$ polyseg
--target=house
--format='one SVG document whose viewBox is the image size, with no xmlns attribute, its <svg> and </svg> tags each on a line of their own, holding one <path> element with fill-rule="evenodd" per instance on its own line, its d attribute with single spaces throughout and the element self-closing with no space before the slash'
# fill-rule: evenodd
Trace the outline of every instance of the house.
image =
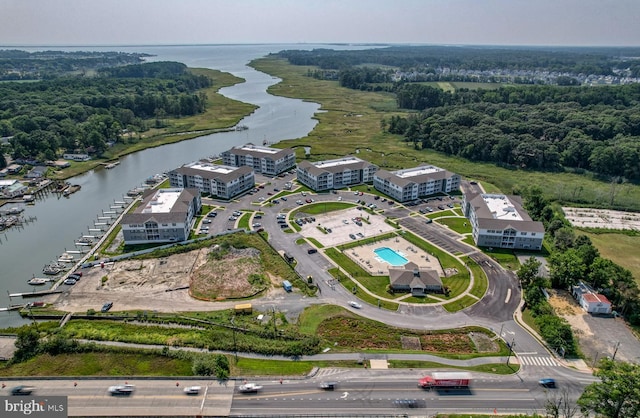
<svg viewBox="0 0 640 418">
<path fill-rule="evenodd" d="M 464 195 L 462 205 L 463 215 L 469 219 L 472 230 L 472 235 L 476 245 L 484 247 L 535 250 L 541 250 L 545 231 L 542 223 L 531 219 L 523 207 L 521 198 L 517 196 L 510 196 L 498 194 L 489 194 L 469 193 Z"/>
<path fill-rule="evenodd" d="M 24 184 L 17 180 L 13 179 L 9 179 L 5 180 L 0 180 L 0 194 L 7 198 L 13 198 L 17 197 L 22 196 L 28 191 L 28 187 Z"/>
<path fill-rule="evenodd" d="M 209 194 L 213 197 L 225 199 L 230 199 L 248 190 L 252 189 L 255 185 L 255 177 L 254 170 L 248 166 L 237 167 L 231 166 L 214 164 L 207 161 L 204 160 L 190 163 L 169 172 L 169 179 L 171 187 L 197 188 L 201 193 Z"/>
<path fill-rule="evenodd" d="M 28 187 L 24 184 L 16 180 L 8 179 L 10 180 L 0 180 L 0 193 L 5 197 L 10 198 L 19 197 L 27 193 Z"/>
<path fill-rule="evenodd" d="M 48 169 L 48 167 L 44 166 L 35 166 L 23 177 L 33 179 L 38 179 L 44 177 Z"/>
<path fill-rule="evenodd" d="M 585 283 L 581 282 L 572 287 L 572 295 L 586 312 L 594 314 L 611 314 L 612 310 L 611 303 L 606 296 L 598 293 Z"/>
<path fill-rule="evenodd" d="M 10 164 L 10 165 L 6 167 L 8 173 L 11 174 L 17 174 L 21 171 L 23 166 L 19 164 Z"/>
<path fill-rule="evenodd" d="M 202 206 L 199 189 L 168 188 L 147 191 L 142 200 L 141 204 L 131 213 L 123 215 L 121 224 L 125 245 L 140 244 L 178 242 L 187 240 L 195 217 L 199 212 Z"/>
<path fill-rule="evenodd" d="M 420 268 L 413 262 L 410 262 L 400 267 L 389 267 L 390 290 L 394 292 L 410 292 L 414 296 L 425 296 L 428 292 L 435 293 L 444 293 L 444 289 L 442 281 L 439 276 L 437 271 L 432 269 Z"/>
<path fill-rule="evenodd" d="M 456 174 L 432 165 L 422 165 L 417 167 L 390 172 L 382 169 L 376 172 L 373 177 L 373 184 L 376 190 L 380 191 L 400 202 L 412 201 L 419 198 L 439 193 L 448 193 L 459 190 L 460 186 L 460 176 Z"/>
<path fill-rule="evenodd" d="M 296 163 L 295 151 L 291 148 L 281 149 L 259 146 L 249 143 L 242 146 L 235 147 L 222 153 L 223 164 L 236 167 L 247 166 L 252 167 L 254 172 L 269 175 L 276 176 L 294 167 Z"/>
<path fill-rule="evenodd" d="M 297 165 L 297 179 L 301 183 L 315 191 L 325 191 L 347 187 L 363 183 L 371 183 L 373 180 L 373 174 L 379 169 L 376 165 L 352 156 L 348 156 L 338 159 L 321 161 L 312 163 L 308 161 L 303 161 Z"/>
</svg>

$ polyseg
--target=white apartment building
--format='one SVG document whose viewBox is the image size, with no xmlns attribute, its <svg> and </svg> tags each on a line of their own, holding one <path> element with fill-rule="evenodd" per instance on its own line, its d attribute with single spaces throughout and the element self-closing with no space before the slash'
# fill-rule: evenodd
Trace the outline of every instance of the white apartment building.
<svg viewBox="0 0 640 418">
<path fill-rule="evenodd" d="M 347 156 L 338 159 L 315 162 L 303 161 L 297 165 L 297 180 L 308 187 L 315 191 L 321 191 L 337 189 L 363 183 L 369 183 L 373 181 L 373 176 L 378 168 L 376 165 L 352 156 Z"/>
<path fill-rule="evenodd" d="M 247 166 L 252 167 L 254 172 L 275 176 L 294 167 L 296 163 L 296 158 L 294 150 L 290 148 L 281 149 L 259 146 L 250 143 L 242 146 L 235 147 L 222 153 L 223 164 L 236 167 Z"/>
<path fill-rule="evenodd" d="M 214 197 L 228 200 L 254 187 L 255 183 L 255 176 L 254 171 L 251 167 L 247 166 L 236 167 L 216 164 L 206 161 L 197 161 L 185 165 L 169 172 L 170 187 L 194 188 L 198 189 L 201 193 L 208 194 Z"/>
<path fill-rule="evenodd" d="M 422 165 L 420 166 L 391 172 L 381 169 L 374 174 L 373 181 L 374 188 L 379 191 L 387 195 L 400 202 L 412 201 L 420 198 L 438 193 L 448 193 L 459 190 L 460 186 L 460 176 L 441 168 L 431 165 Z"/>
<path fill-rule="evenodd" d="M 476 245 L 484 247 L 536 250 L 541 250 L 545 231 L 542 222 L 532 220 L 522 206 L 522 202 L 519 196 L 496 194 L 483 194 L 472 193 L 465 194 L 462 204 L 463 213 L 469 220 L 472 227 L 472 233 Z"/>
<path fill-rule="evenodd" d="M 194 189 L 170 188 L 166 189 L 149 190 L 143 197 L 142 203 L 131 213 L 123 215 L 121 224 L 124 240 L 126 245 L 185 241 L 188 237 L 194 217 L 198 214 L 201 208 L 200 190 Z"/>
</svg>

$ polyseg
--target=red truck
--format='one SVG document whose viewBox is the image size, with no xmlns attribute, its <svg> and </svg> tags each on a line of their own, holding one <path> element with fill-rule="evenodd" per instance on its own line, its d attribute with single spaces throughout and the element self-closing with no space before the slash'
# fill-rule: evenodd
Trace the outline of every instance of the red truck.
<svg viewBox="0 0 640 418">
<path fill-rule="evenodd" d="M 468 388 L 472 382 L 471 374 L 466 372 L 435 372 L 430 375 L 424 377 L 419 381 L 418 386 L 425 389 L 436 388 Z"/>
</svg>

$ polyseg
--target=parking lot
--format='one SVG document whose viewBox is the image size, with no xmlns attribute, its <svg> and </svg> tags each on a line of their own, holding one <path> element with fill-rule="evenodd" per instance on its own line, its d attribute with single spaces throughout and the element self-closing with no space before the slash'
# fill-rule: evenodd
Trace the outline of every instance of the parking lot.
<svg viewBox="0 0 640 418">
<path fill-rule="evenodd" d="M 640 230 L 640 214 L 636 213 L 610 210 L 587 208 L 562 207 L 565 216 L 573 226 L 580 227 L 598 228 L 615 229 Z"/>
<path fill-rule="evenodd" d="M 301 235 L 308 237 L 312 237 L 326 247 L 331 247 L 356 240 L 396 230 L 390 225 L 385 222 L 385 217 L 378 215 L 371 215 L 367 212 L 353 208 L 316 215 L 315 216 L 315 222 L 307 223 L 301 226 Z M 362 218 L 358 225 L 354 220 L 357 218 Z"/>
</svg>

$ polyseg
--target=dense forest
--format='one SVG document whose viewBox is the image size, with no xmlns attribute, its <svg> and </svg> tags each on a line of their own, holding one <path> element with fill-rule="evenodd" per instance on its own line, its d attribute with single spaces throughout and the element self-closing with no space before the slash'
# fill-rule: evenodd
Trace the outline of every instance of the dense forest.
<svg viewBox="0 0 640 418">
<path fill-rule="evenodd" d="M 632 77 L 640 74 L 640 49 L 636 48 L 511 48 L 426 46 L 422 47 L 394 47 L 355 51 L 316 50 L 312 51 L 283 51 L 278 54 L 296 65 L 312 65 L 320 68 L 307 71 L 310 77 L 337 80 L 343 87 L 372 91 L 387 91 L 395 94 L 399 108 L 412 111 L 406 117 L 394 116 L 382 124 L 389 132 L 401 135 L 417 149 L 430 149 L 476 161 L 492 162 L 509 168 L 561 171 L 592 172 L 608 181 L 640 181 L 640 78 L 635 83 Z M 439 74 L 454 80 L 470 76 L 467 70 L 491 70 L 491 74 L 510 74 L 523 80 L 522 85 L 494 83 L 492 87 L 480 89 L 461 88 L 454 91 L 446 91 L 424 82 L 442 68 L 462 70 L 454 78 L 449 70 Z M 606 78 L 624 72 L 628 78 Z M 524 82 L 526 70 L 531 83 Z M 617 79 L 618 85 L 605 84 Z"/>
<path fill-rule="evenodd" d="M 96 69 L 91 76 L 65 75 L 35 82 L 0 82 L 0 137 L 10 137 L 11 152 L 13 159 L 31 159 L 42 162 L 55 159 L 63 152 L 79 152 L 100 155 L 109 145 L 125 140 L 123 133 L 142 132 L 163 123 L 164 118 L 190 116 L 205 111 L 206 96 L 196 91 L 211 85 L 210 78 L 191 74 L 184 64 L 172 62 L 154 62 Z M 137 140 L 136 136 L 126 136 L 128 142 Z"/>
</svg>

